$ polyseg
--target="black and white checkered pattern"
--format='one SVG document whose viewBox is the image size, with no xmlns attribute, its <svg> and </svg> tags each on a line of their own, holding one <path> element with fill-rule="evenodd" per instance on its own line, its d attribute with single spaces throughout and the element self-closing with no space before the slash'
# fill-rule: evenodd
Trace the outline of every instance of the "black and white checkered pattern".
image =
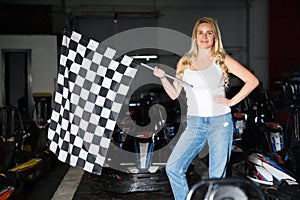
<svg viewBox="0 0 300 200">
<path fill-rule="evenodd" d="M 64 35 L 62 45 L 62 51 L 60 59 L 60 65 L 57 79 L 57 83 L 55 97 L 51 119 L 48 132 L 49 146 L 50 150 L 56 154 L 58 159 L 75 167 L 79 167 L 86 171 L 97 174 L 101 174 L 101 169 L 104 164 L 106 155 L 117 118 L 128 90 L 131 82 L 135 75 L 137 70 L 132 61 L 132 58 L 125 55 L 118 57 L 116 50 L 109 48 L 101 48 L 99 43 L 76 32 L 71 32 L 73 33 Z"/>
</svg>

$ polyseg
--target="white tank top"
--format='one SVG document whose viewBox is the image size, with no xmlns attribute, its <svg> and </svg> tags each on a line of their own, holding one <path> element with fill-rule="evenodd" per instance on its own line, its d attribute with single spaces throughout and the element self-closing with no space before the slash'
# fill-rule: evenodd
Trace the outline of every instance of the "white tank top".
<svg viewBox="0 0 300 200">
<path fill-rule="evenodd" d="M 192 87 L 187 86 L 183 85 L 186 92 L 187 104 L 187 115 L 194 116 L 209 117 L 222 115 L 231 112 L 230 107 L 223 104 L 219 104 L 213 101 L 213 97 L 216 95 L 220 95 L 225 96 L 224 82 L 221 69 L 214 61 L 209 68 L 202 70 L 197 70 L 199 71 L 194 70 L 186 69 L 183 75 L 183 81 L 184 81 L 194 86 Z"/>
</svg>

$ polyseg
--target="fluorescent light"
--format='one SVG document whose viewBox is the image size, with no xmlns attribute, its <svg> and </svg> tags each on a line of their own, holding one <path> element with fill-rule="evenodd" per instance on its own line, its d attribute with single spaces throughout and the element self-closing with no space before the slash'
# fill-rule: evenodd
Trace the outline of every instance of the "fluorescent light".
<svg viewBox="0 0 300 200">
<path fill-rule="evenodd" d="M 117 11 L 114 15 L 113 22 L 116 23 L 118 22 L 118 18 L 117 20 L 118 16 L 118 14 Z"/>
<path fill-rule="evenodd" d="M 132 56 L 133 59 L 144 59 L 148 61 L 151 59 L 156 59 L 159 57 L 156 55 L 138 55 L 136 56 Z"/>
</svg>

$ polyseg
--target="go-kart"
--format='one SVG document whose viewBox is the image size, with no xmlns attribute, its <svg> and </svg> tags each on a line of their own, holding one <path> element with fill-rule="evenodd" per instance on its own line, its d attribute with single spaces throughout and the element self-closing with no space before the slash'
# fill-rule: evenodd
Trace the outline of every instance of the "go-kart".
<svg viewBox="0 0 300 200">
<path fill-rule="evenodd" d="M 97 191 L 102 190 L 118 193 L 140 192 L 151 191 L 171 191 L 168 179 L 165 172 L 165 166 L 168 158 L 180 134 L 182 127 L 180 127 L 181 120 L 177 121 L 173 120 L 181 117 L 181 113 L 169 111 L 168 107 L 173 110 L 176 106 L 170 107 L 170 102 L 167 104 L 160 103 L 160 105 L 156 104 L 154 97 L 145 95 L 144 98 L 137 101 L 131 101 L 129 104 L 129 110 L 118 116 L 119 121 L 116 126 L 113 134 L 112 139 L 107 155 L 105 165 L 102 169 L 101 175 L 89 174 L 90 186 Z M 192 184 L 199 178 L 193 170 L 192 164 L 187 171 L 187 178 L 189 183 Z M 164 117 L 166 114 L 163 110 L 161 105 L 163 105 L 172 120 Z"/>
</svg>

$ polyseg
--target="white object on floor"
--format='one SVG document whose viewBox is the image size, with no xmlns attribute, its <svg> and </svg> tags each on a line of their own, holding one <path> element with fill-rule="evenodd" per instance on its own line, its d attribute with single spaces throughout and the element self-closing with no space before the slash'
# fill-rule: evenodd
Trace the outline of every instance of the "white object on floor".
<svg viewBox="0 0 300 200">
<path fill-rule="evenodd" d="M 52 198 L 52 200 L 72 200 L 74 195 L 81 180 L 83 174 L 83 170 L 79 168 L 71 167 L 70 167 L 68 171 L 65 175 Z"/>
</svg>

